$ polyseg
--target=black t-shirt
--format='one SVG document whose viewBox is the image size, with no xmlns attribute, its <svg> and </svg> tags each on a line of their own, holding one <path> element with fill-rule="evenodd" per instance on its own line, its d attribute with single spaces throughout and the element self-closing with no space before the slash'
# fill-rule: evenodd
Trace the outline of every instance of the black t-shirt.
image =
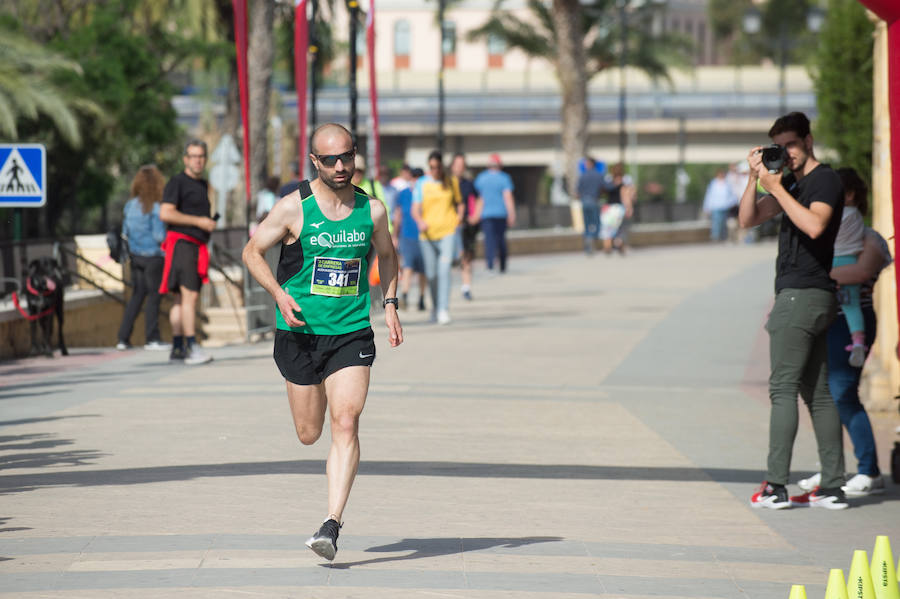
<svg viewBox="0 0 900 599">
<path fill-rule="evenodd" d="M 843 207 L 843 189 L 839 176 L 829 165 L 820 164 L 798 182 L 792 172 L 782 178 L 782 186 L 801 204 L 808 209 L 813 202 L 823 202 L 832 207 L 833 213 L 825 230 L 817 239 L 812 239 L 793 224 L 786 214 L 782 217 L 776 266 L 775 293 L 787 288 L 816 288 L 832 291 L 836 289 L 836 285 L 829 275 L 832 266 L 835 239 L 841 222 Z"/>
<path fill-rule="evenodd" d="M 179 212 L 189 215 L 210 217 L 210 204 L 208 194 L 208 184 L 206 180 L 192 178 L 182 171 L 171 178 L 166 185 L 164 189 L 162 202 L 174 205 Z M 175 232 L 185 234 L 195 238 L 205 243 L 209 241 L 210 234 L 199 227 L 179 225 L 169 225 L 168 229 Z"/>
</svg>

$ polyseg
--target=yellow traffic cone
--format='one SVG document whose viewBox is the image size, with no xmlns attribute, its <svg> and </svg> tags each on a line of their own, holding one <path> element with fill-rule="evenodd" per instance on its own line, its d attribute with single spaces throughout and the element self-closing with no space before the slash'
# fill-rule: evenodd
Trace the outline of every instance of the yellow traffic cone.
<svg viewBox="0 0 900 599">
<path fill-rule="evenodd" d="M 841 569 L 831 569 L 826 590 L 825 599 L 848 599 L 847 586 Z"/>
<path fill-rule="evenodd" d="M 848 579 L 847 592 L 849 599 L 876 599 L 873 587 L 866 550 L 856 550 L 854 552 Z"/>
<path fill-rule="evenodd" d="M 789 599 L 807 599 L 806 591 L 805 590 L 805 586 L 801 585 L 793 585 L 790 592 Z"/>
<path fill-rule="evenodd" d="M 898 586 L 896 574 L 893 567 L 893 557 L 888 536 L 881 535 L 876 538 L 871 567 L 872 582 L 876 599 L 900 599 L 900 590 Z"/>
</svg>

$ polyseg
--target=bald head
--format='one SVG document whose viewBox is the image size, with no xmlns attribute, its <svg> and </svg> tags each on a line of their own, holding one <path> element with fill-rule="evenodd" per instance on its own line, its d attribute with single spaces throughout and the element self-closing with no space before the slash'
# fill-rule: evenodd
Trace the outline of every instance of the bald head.
<svg viewBox="0 0 900 599">
<path fill-rule="evenodd" d="M 336 123 L 328 123 L 318 127 L 313 134 L 311 142 L 311 149 L 313 154 L 320 154 L 339 153 L 353 148 L 353 140 L 351 132 L 341 125 Z M 337 151 L 328 151 L 336 147 L 344 148 Z"/>
</svg>

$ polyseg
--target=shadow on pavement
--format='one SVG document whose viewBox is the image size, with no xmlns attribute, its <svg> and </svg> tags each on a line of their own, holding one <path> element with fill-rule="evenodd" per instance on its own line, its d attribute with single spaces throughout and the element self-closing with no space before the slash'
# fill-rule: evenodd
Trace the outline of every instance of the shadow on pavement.
<svg viewBox="0 0 900 599">
<path fill-rule="evenodd" d="M 523 538 L 444 538 L 404 539 L 396 543 L 368 548 L 365 552 L 396 552 L 413 551 L 407 555 L 375 558 L 353 562 L 322 564 L 322 566 L 337 569 L 348 569 L 358 566 L 389 562 L 409 560 L 450 555 L 499 547 L 514 548 L 538 543 L 555 542 L 563 541 L 562 537 L 527 537 Z"/>
<path fill-rule="evenodd" d="M 57 449 L 62 447 L 72 445 L 75 441 L 67 439 L 58 439 L 49 434 L 38 433 L 36 434 L 8 435 L 0 436 L 0 470 L 7 470 L 17 468 L 40 468 L 48 466 L 80 466 L 91 465 L 92 461 L 106 455 L 96 450 L 67 450 Z M 51 451 L 33 451 L 35 450 L 53 450 Z"/>
<path fill-rule="evenodd" d="M 95 418 L 101 416 L 97 414 L 83 414 L 81 415 L 56 416 L 29 418 L 14 420 L 0 421 L 0 427 L 13 426 L 27 424 L 32 424 L 42 422 L 49 422 L 71 418 Z"/>
<path fill-rule="evenodd" d="M 440 477 L 598 480 L 667 481 L 686 482 L 757 483 L 765 477 L 761 470 L 677 467 L 652 467 L 529 464 L 447 462 L 374 461 L 360 463 L 359 476 L 431 476 Z M 100 470 L 73 470 L 61 472 L 0 475 L 0 495 L 58 486 L 92 486 L 145 484 L 159 482 L 189 480 L 197 478 L 272 475 L 319 475 L 325 472 L 325 460 L 302 460 L 294 461 L 245 462 Z M 82 464 L 84 460 L 103 455 L 95 452 L 74 452 L 80 455 L 71 456 L 73 463 Z M 59 455 L 60 460 L 67 456 Z"/>
</svg>

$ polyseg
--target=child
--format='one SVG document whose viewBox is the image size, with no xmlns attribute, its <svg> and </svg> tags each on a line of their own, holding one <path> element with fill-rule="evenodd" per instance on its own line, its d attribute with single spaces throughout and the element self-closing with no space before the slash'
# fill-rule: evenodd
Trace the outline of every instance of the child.
<svg viewBox="0 0 900 599">
<path fill-rule="evenodd" d="M 867 186 L 853 168 L 842 168 L 837 171 L 843 184 L 845 205 L 839 230 L 835 241 L 833 267 L 857 263 L 857 258 L 863 247 L 864 222 L 863 217 L 867 210 Z M 841 307 L 851 333 L 852 344 L 846 348 L 850 353 L 849 364 L 856 368 L 862 367 L 866 356 L 864 323 L 860 303 L 860 285 L 842 285 L 839 294 Z"/>
</svg>

